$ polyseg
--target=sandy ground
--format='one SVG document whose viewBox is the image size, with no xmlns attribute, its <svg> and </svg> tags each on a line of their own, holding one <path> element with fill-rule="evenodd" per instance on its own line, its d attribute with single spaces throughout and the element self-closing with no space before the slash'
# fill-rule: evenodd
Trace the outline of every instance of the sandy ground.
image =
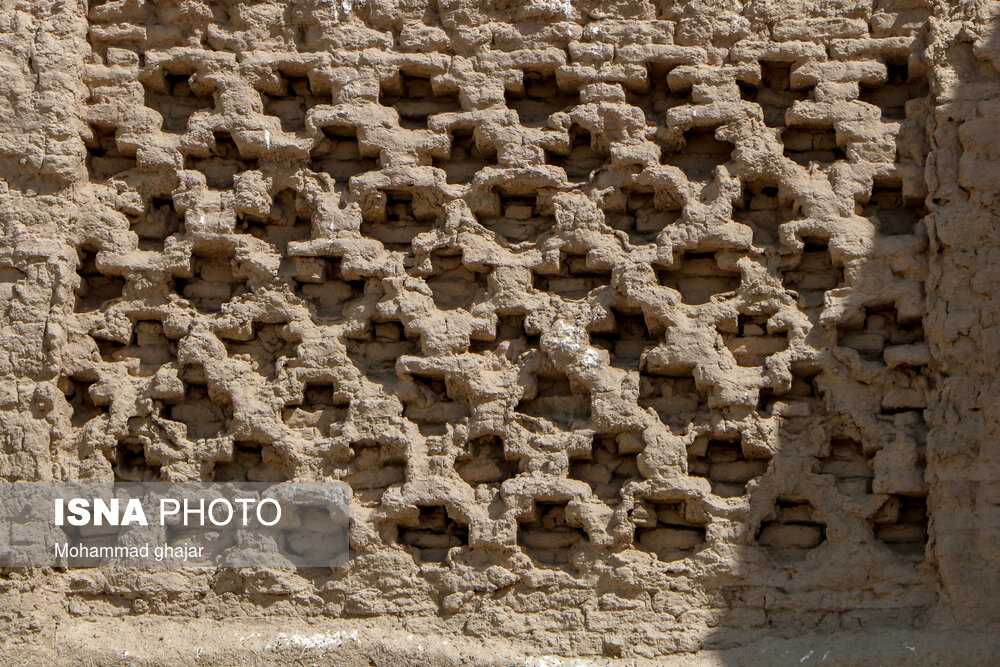
<svg viewBox="0 0 1000 667">
<path fill-rule="evenodd" d="M 398 629 L 387 629 L 372 621 L 327 621 L 312 623 L 296 619 L 243 619 L 224 621 L 148 617 L 73 619 L 29 635 L 4 637 L 0 664 L 115 665 L 317 665 L 410 666 L 493 665 L 533 667 L 581 667 L 612 665 L 958 665 L 994 665 L 1000 662 L 1000 635 L 962 633 L 904 632 L 807 636 L 791 639 L 765 639 L 736 650 L 702 652 L 653 661 L 641 659 L 590 659 L 528 654 L 515 644 L 480 643 L 461 637 L 417 635 Z"/>
</svg>

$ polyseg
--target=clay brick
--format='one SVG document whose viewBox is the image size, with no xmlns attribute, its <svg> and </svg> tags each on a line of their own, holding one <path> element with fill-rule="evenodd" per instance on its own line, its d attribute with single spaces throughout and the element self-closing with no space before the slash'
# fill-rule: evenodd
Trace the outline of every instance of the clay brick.
<svg viewBox="0 0 1000 667">
<path fill-rule="evenodd" d="M 0 292 L 7 354 L 0 357 L 4 477 L 112 480 L 341 479 L 352 487 L 352 562 L 333 578 L 177 575 L 178 590 L 220 589 L 197 599 L 154 599 L 141 581 L 121 580 L 100 601 L 138 600 L 163 614 L 251 609 L 266 595 L 288 613 L 362 614 L 491 640 L 516 636 L 539 655 L 663 658 L 707 641 L 749 643 L 763 626 L 775 635 L 875 626 L 908 631 L 920 618 L 997 617 L 987 583 L 968 574 L 993 557 L 973 528 L 991 512 L 968 470 L 987 478 L 994 351 L 989 207 L 995 203 L 992 48 L 987 16 L 969 2 L 931 7 L 914 0 L 835 8 L 785 2 L 719 8 L 710 3 L 437 3 L 433 7 L 355 3 L 186 7 L 166 2 L 64 7 L 69 33 L 37 7 L 21 8 L 3 58 L 13 112 L 3 114 Z"/>
</svg>

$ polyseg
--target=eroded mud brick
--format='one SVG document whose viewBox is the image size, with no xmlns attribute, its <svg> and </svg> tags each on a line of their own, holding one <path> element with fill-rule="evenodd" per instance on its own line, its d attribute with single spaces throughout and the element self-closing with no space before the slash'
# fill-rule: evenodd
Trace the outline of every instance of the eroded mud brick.
<svg viewBox="0 0 1000 667">
<path fill-rule="evenodd" d="M 0 325 L 6 354 L 0 356 L 0 475 L 7 479 L 264 481 L 337 479 L 352 487 L 351 564 L 333 574 L 301 572 L 271 590 L 257 575 L 233 574 L 160 596 L 117 574 L 92 596 L 141 602 L 163 614 L 247 608 L 267 597 L 292 613 L 393 618 L 490 640 L 515 636 L 543 654 L 648 657 L 748 641 L 754 628 L 785 637 L 843 627 L 903 631 L 936 619 L 1000 618 L 998 585 L 982 563 L 996 563 L 996 468 L 997 335 L 996 140 L 999 34 L 985 2 L 686 3 L 657 0 L 534 2 L 163 2 L 99 2 L 60 8 L 58 21 L 39 2 L 18 11 L 1 60 L 8 105 L 0 115 Z"/>
</svg>

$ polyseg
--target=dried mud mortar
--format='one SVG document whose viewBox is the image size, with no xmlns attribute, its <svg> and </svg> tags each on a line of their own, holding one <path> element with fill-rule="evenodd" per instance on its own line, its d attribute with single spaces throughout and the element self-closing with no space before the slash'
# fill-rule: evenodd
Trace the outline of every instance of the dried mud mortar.
<svg viewBox="0 0 1000 667">
<path fill-rule="evenodd" d="M 6 572 L 3 621 L 28 638 L 52 615 L 262 615 L 387 619 L 417 630 L 489 642 L 508 637 L 544 654 L 646 658 L 816 632 L 939 631 L 1000 621 L 996 507 L 998 306 L 997 142 L 998 51 L 992 3 L 907 0 L 814 3 L 544 2 L 105 2 L 86 7 L 34 2 L 6 9 L 0 118 L 2 355 L 0 472 L 6 479 L 181 480 L 344 480 L 354 489 L 351 566 L 334 572 Z"/>
</svg>

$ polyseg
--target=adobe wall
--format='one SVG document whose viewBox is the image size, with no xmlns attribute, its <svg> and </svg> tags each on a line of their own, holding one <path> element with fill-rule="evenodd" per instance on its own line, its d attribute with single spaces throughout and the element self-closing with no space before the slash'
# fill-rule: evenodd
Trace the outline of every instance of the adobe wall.
<svg viewBox="0 0 1000 667">
<path fill-rule="evenodd" d="M 56 603 L 82 616 L 125 612 L 219 617 L 263 613 L 394 620 L 427 631 L 489 641 L 507 638 L 559 655 L 654 656 L 805 633 L 948 628 L 1000 621 L 998 448 L 1000 240 L 997 221 L 998 57 L 991 2 L 899 0 L 808 2 L 481 1 L 94 2 L 89 5 L 37 1 L 5 7 L 0 102 L 0 289 L 2 310 L 0 476 L 28 480 L 344 480 L 354 488 L 351 565 L 343 571 L 154 573 L 84 571 L 7 573 L 8 602 L 26 624 L 40 587 L 64 587 Z"/>
</svg>

